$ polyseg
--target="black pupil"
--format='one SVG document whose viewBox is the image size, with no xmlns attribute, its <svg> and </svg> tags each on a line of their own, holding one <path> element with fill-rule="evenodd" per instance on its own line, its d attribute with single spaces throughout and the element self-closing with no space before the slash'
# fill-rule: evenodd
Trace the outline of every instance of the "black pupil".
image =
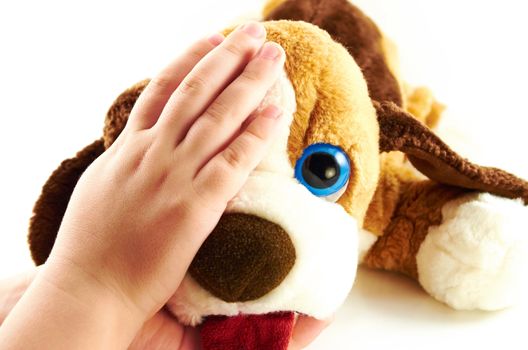
<svg viewBox="0 0 528 350">
<path fill-rule="evenodd" d="M 327 153 L 317 152 L 307 157 L 302 166 L 302 174 L 305 181 L 312 187 L 322 189 L 330 187 L 336 183 L 340 174 L 340 169 L 334 157 Z"/>
</svg>

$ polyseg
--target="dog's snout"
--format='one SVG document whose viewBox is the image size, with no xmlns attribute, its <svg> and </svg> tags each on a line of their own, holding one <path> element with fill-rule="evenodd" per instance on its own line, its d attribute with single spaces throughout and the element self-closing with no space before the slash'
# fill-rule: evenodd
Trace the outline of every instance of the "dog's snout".
<svg viewBox="0 0 528 350">
<path fill-rule="evenodd" d="M 193 278 L 204 288 L 220 299 L 228 302 L 247 301 L 257 299 L 271 291 L 281 283 L 294 265 L 296 254 L 292 241 L 286 231 L 277 224 L 253 215 L 237 213 L 223 215 L 218 224 L 202 246 L 191 264 L 190 271 Z"/>
</svg>

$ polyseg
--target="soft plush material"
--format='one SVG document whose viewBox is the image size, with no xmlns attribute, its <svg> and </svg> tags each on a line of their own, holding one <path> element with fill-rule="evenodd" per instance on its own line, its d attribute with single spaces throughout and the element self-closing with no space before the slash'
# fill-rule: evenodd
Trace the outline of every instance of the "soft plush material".
<svg viewBox="0 0 528 350">
<path fill-rule="evenodd" d="M 218 316 L 211 316 L 201 329 L 202 344 L 205 349 L 217 350 L 232 349 L 242 350 L 265 349 L 287 349 L 294 324 L 294 314 L 291 312 L 280 312 L 261 315 L 240 315 L 232 317 Z"/>
<path fill-rule="evenodd" d="M 267 31 L 267 39 L 279 43 L 286 53 L 284 72 L 262 101 L 260 109 L 272 103 L 282 107 L 286 121 L 269 151 L 228 206 L 217 226 L 200 249 L 181 285 L 166 306 L 182 323 L 201 327 L 204 349 L 286 349 L 296 314 L 304 314 L 320 319 L 327 318 L 337 310 L 353 285 L 358 265 L 402 273 L 416 280 L 432 296 L 454 308 L 496 310 L 513 304 L 524 276 L 528 250 L 524 226 L 528 212 L 528 182 L 499 169 L 479 166 L 461 157 L 431 130 L 439 121 L 443 107 L 426 87 L 413 88 L 400 77 L 395 46 L 360 9 L 345 0 L 270 0 L 264 7 L 262 19 Z M 31 218 L 29 241 L 33 258 L 38 265 L 45 262 L 51 250 L 63 215 L 76 182 L 92 161 L 113 143 L 123 128 L 136 100 L 147 84 L 146 80 L 133 86 L 118 97 L 107 113 L 102 137 L 59 166 L 46 183 Z M 326 143 L 338 147 L 346 156 L 350 171 L 347 185 L 335 196 L 317 197 L 295 175 L 296 164 L 308 146 Z M 226 36 L 233 28 L 224 29 Z"/>
</svg>

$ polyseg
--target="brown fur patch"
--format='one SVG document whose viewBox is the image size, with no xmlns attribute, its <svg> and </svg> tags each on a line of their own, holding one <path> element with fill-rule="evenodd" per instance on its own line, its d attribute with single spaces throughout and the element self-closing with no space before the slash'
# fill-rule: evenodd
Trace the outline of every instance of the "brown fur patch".
<svg viewBox="0 0 528 350">
<path fill-rule="evenodd" d="M 528 182 L 500 169 L 480 166 L 472 163 L 463 158 L 452 150 L 437 136 L 433 132 L 395 104 L 390 103 L 375 104 L 378 114 L 378 118 L 380 126 L 380 151 L 401 151 L 406 154 L 413 165 L 423 174 L 436 181 L 455 186 L 482 191 L 509 198 L 522 198 L 528 206 Z"/>
<path fill-rule="evenodd" d="M 278 20 L 282 19 L 299 20 L 314 24 L 328 32 L 332 38 L 343 45 L 349 52 L 361 68 L 367 82 L 371 98 L 378 101 L 391 101 L 401 106 L 402 98 L 399 84 L 388 67 L 385 57 L 381 33 L 377 27 L 363 12 L 346 0 L 289 0 L 284 2 L 271 11 L 265 20 Z"/>
<path fill-rule="evenodd" d="M 74 188 L 81 175 L 86 169 L 98 156 L 104 152 L 103 140 L 101 139 L 94 142 L 77 153 L 76 157 L 70 159 L 64 160 L 56 170 L 52 174 L 43 187 L 41 194 L 34 207 L 33 211 L 33 215 L 30 221 L 28 240 L 33 260 L 38 265 L 43 264 L 49 256 L 70 198 Z"/>
<path fill-rule="evenodd" d="M 470 191 L 459 187 L 454 187 L 429 181 L 402 183 L 397 207 L 392 218 L 383 235 L 378 239 L 365 258 L 363 263 L 368 267 L 400 272 L 414 278 L 418 278 L 416 260 L 416 255 L 431 226 L 440 224 L 442 220 L 442 207 L 449 201 L 453 200 Z"/>
<path fill-rule="evenodd" d="M 281 283 L 293 266 L 296 258 L 295 248 L 288 235 L 279 225 L 253 215 L 235 213 L 237 214 L 224 214 L 215 228 L 203 244 L 193 261 L 189 270 L 193 278 L 204 288 L 220 299 L 229 302 L 239 302 L 257 299 L 271 291 Z"/>
<path fill-rule="evenodd" d="M 404 166 L 405 159 L 402 153 L 398 152 L 381 153 L 381 172 L 376 192 L 370 204 L 364 223 L 363 228 L 376 235 L 381 236 L 391 221 L 402 190 L 403 183 L 414 180 L 418 180 L 410 167 Z"/>
</svg>

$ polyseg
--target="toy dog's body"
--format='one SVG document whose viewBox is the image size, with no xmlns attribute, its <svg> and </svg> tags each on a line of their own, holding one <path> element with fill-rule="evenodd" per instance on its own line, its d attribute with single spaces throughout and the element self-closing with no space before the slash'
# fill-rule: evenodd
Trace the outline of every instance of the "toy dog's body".
<svg viewBox="0 0 528 350">
<path fill-rule="evenodd" d="M 479 184 L 483 177 L 502 177 L 494 169 L 475 171 L 471 180 L 450 179 L 449 170 L 431 171 L 427 165 L 418 168 L 437 182 L 427 179 L 411 169 L 403 153 L 391 151 L 396 147 L 388 147 L 380 157 L 380 179 L 363 223 L 363 229 L 376 237 L 363 237 L 365 245 L 361 247 L 362 263 L 370 267 L 402 272 L 418 280 L 427 291 L 438 299 L 457 309 L 498 309 L 511 305 L 512 295 L 521 279 L 513 271 L 519 271 L 522 253 L 526 248 L 521 214 L 527 212 L 521 201 L 511 201 L 478 192 L 483 190 L 513 198 L 523 198 L 528 205 L 528 192 L 526 185 L 511 179 L 510 184 Z M 394 46 L 381 33 L 369 18 L 346 0 L 323 1 L 272 1 L 265 11 L 267 20 L 292 19 L 310 22 L 325 30 L 347 49 L 361 69 L 367 83 L 371 99 L 380 103 L 391 102 L 407 111 L 418 120 L 430 127 L 434 127 L 438 121 L 442 108 L 432 97 L 429 91 L 423 88 L 405 92 L 405 83 L 399 80 Z M 469 162 L 460 158 L 451 164 L 464 163 L 459 169 L 469 166 Z M 508 187 L 512 189 L 517 186 L 517 190 L 509 194 L 502 192 L 500 187 Z M 483 216 L 494 217 L 486 222 L 481 221 Z M 415 135 L 416 138 L 433 139 L 423 135 Z M 382 117 L 382 109 L 378 108 L 378 117 Z M 371 248 L 363 255 L 367 247 Z"/>
<path fill-rule="evenodd" d="M 275 312 L 298 312 L 321 318 L 331 315 L 343 301 L 352 285 L 358 264 L 404 273 L 418 280 L 431 295 L 457 309 L 498 309 L 510 305 L 521 279 L 523 256 L 528 250 L 521 222 L 528 212 L 528 183 L 502 170 L 477 166 L 460 157 L 431 132 L 442 110 L 427 89 L 408 90 L 398 76 L 394 49 L 369 18 L 346 0 L 280 0 L 267 2 L 264 13 L 268 38 L 282 45 L 287 55 L 285 73 L 268 94 L 261 106 L 271 103 L 280 104 L 289 123 L 279 134 L 270 152 L 251 175 L 197 255 L 182 285 L 169 302 L 169 307 L 182 322 L 195 325 L 211 315 L 264 315 Z M 118 98 L 107 115 L 104 137 L 61 165 L 45 186 L 32 220 L 30 240 L 33 257 L 38 264 L 45 262 L 50 251 L 70 194 L 83 170 L 115 140 L 124 126 L 135 101 L 146 84 L 146 80 L 129 89 Z M 317 174 L 319 165 L 301 164 L 315 144 L 327 148 L 325 156 L 338 154 L 345 161 L 324 167 L 326 179 Z M 305 170 L 313 179 L 316 174 L 323 183 L 315 190 L 305 183 Z M 332 186 L 346 172 L 341 188 L 323 195 L 324 184 Z"/>
</svg>

